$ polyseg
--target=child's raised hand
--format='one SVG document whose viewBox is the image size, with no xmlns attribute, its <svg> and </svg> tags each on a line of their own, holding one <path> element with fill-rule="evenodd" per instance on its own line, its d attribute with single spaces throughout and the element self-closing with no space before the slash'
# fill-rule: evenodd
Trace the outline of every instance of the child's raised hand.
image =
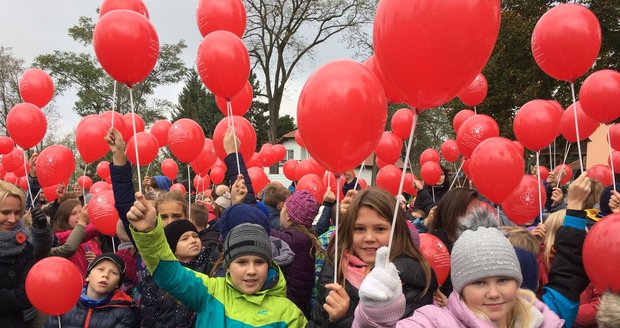
<svg viewBox="0 0 620 328">
<path fill-rule="evenodd" d="M 586 172 L 584 172 L 574 181 L 570 184 L 567 195 L 567 209 L 583 210 L 584 205 L 586 200 L 590 193 L 591 189 L 591 185 L 590 178 L 586 176 Z"/>
<path fill-rule="evenodd" d="M 332 284 L 327 284 L 325 287 L 331 290 L 327 296 L 323 305 L 324 310 L 328 313 L 330 322 L 338 321 L 343 318 L 347 313 L 349 309 L 350 303 L 350 299 L 344 288 L 339 284 L 336 283 Z"/>
<path fill-rule="evenodd" d="M 86 204 L 82 209 L 79 215 L 78 222 L 80 224 L 84 226 L 88 225 L 89 222 L 88 207 L 90 205 Z"/>
<path fill-rule="evenodd" d="M 241 144 L 239 139 L 237 138 L 233 134 L 232 128 L 229 127 L 224 136 L 223 141 L 224 145 L 224 149 L 227 155 L 235 152 L 235 150 L 239 148 Z M 237 148 L 235 148 L 235 142 L 236 140 Z"/>
<path fill-rule="evenodd" d="M 402 290 L 402 283 L 398 274 L 398 271 L 393 263 L 389 261 L 389 249 L 384 246 L 377 250 L 375 262 L 375 266 L 363 281 L 360 287 L 359 292 L 360 302 L 370 307 L 381 307 L 390 304 L 403 295 Z"/>
<path fill-rule="evenodd" d="M 340 203 L 340 208 L 339 208 L 341 215 L 344 215 L 348 209 L 352 201 L 353 197 L 355 197 L 356 194 L 357 196 L 358 191 L 356 190 L 350 189 L 347 193 L 344 198 Z"/>
<path fill-rule="evenodd" d="M 235 182 L 232 186 L 231 191 L 231 198 L 232 204 L 238 204 L 244 201 L 245 198 L 248 192 L 243 175 L 239 174 L 236 181 Z"/>
<path fill-rule="evenodd" d="M 130 210 L 127 214 L 127 217 L 134 229 L 139 232 L 148 232 L 154 229 L 157 223 L 157 215 L 156 210 L 152 203 L 147 200 L 142 193 L 138 192 L 135 195 L 136 200 L 134 204 Z"/>
</svg>

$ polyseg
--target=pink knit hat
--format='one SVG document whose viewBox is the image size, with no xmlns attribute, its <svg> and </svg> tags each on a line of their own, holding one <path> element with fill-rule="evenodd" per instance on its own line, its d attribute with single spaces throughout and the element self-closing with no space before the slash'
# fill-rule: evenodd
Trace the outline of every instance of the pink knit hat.
<svg viewBox="0 0 620 328">
<path fill-rule="evenodd" d="M 311 193 L 305 190 L 301 190 L 294 193 L 285 201 L 286 209 L 288 213 L 288 217 L 293 221 L 304 226 L 309 227 L 312 225 L 314 219 L 318 213 L 319 205 Z"/>
</svg>

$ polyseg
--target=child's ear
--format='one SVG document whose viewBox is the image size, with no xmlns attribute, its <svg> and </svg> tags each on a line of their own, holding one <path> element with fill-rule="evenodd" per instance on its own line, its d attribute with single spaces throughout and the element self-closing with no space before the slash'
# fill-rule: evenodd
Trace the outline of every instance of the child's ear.
<svg viewBox="0 0 620 328">
<path fill-rule="evenodd" d="M 86 276 L 85 282 L 89 282 L 89 278 L 87 277 Z"/>
<path fill-rule="evenodd" d="M 283 201 L 279 203 L 277 207 L 278 210 L 282 210 L 283 207 L 285 202 Z"/>
</svg>

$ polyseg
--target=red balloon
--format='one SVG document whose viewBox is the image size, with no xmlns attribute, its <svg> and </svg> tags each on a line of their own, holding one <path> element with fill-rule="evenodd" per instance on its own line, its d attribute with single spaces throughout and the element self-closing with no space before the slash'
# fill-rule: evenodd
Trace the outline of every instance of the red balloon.
<svg viewBox="0 0 620 328">
<path fill-rule="evenodd" d="M 498 204 L 507 198 L 510 194 L 521 182 L 524 173 L 524 159 L 510 140 L 503 138 L 496 137 L 483 140 L 473 153 L 471 157 L 471 162 L 469 166 L 472 180 L 478 191 L 494 203 Z"/>
<path fill-rule="evenodd" d="M 24 176 L 20 177 L 19 177 L 16 185 L 22 189 L 25 193 L 28 189 L 28 185 L 27 178 Z"/>
<path fill-rule="evenodd" d="M 134 129 L 133 128 L 133 121 L 132 117 L 135 116 L 136 133 L 143 132 L 145 131 L 145 124 L 143 120 L 140 115 L 135 114 L 135 115 L 129 112 L 129 113 L 124 114 L 122 117 L 125 123 L 126 129 L 125 129 L 129 135 L 130 138 L 131 136 L 132 138 Z"/>
<path fill-rule="evenodd" d="M 225 173 L 227 171 L 227 167 L 226 165 L 221 159 L 217 158 L 215 164 L 214 163 L 212 167 L 218 167 L 222 169 Z"/>
<path fill-rule="evenodd" d="M 450 272 L 450 254 L 447 247 L 445 245 L 440 239 L 429 233 L 423 233 L 419 235 L 420 239 L 420 251 L 435 273 L 439 285 L 442 285 L 446 280 Z"/>
<path fill-rule="evenodd" d="M 93 196 L 89 202 L 87 211 L 91 222 L 97 229 L 97 230 L 106 235 L 112 236 L 116 235 L 116 231 L 117 223 L 119 219 L 119 215 L 115 207 L 114 195 L 112 190 L 105 190 L 97 193 Z"/>
<path fill-rule="evenodd" d="M 295 169 L 295 180 L 298 181 L 304 176 L 310 174 L 315 174 L 319 175 L 320 173 L 317 169 L 315 165 L 310 159 L 306 159 L 299 162 Z"/>
<path fill-rule="evenodd" d="M 246 83 L 242 89 L 234 96 L 232 97 L 231 102 L 232 115 L 243 116 L 249 110 L 252 105 L 253 97 L 253 92 L 251 84 L 247 80 Z M 216 96 L 216 103 L 220 111 L 224 116 L 228 116 L 227 105 L 227 101 L 225 97 Z"/>
<path fill-rule="evenodd" d="M 24 163 L 17 169 L 12 172 L 15 173 L 16 176 L 20 177 L 24 177 L 30 169 L 30 166 L 27 161 L 26 163 L 26 167 L 24 167 Z"/>
<path fill-rule="evenodd" d="M 255 193 L 260 193 L 268 182 L 268 178 L 263 169 L 259 167 L 253 167 L 248 169 L 248 174 L 251 180 L 253 189 Z"/>
<path fill-rule="evenodd" d="M 358 179 L 358 184 L 362 190 L 368 188 L 368 185 L 365 179 L 360 179 L 362 178 Z"/>
<path fill-rule="evenodd" d="M 104 181 L 98 181 L 93 184 L 90 189 L 89 192 L 94 195 L 104 191 L 111 191 L 112 189 L 109 183 L 108 183 Z"/>
<path fill-rule="evenodd" d="M 549 171 L 547 167 L 543 166 L 539 166 L 540 175 L 541 179 L 541 181 L 546 181 L 548 179 Z"/>
<path fill-rule="evenodd" d="M 176 184 L 172 184 L 169 190 L 172 192 L 173 191 L 177 191 L 184 195 L 188 192 L 187 191 L 184 185 L 180 183 L 174 183 Z"/>
<path fill-rule="evenodd" d="M 375 158 L 375 162 L 378 168 L 380 169 L 388 165 L 390 165 L 390 163 L 385 162 L 380 159 L 376 157 Z"/>
<path fill-rule="evenodd" d="M 537 22 L 532 35 L 532 53 L 537 64 L 546 74 L 558 80 L 573 82 L 589 70 L 598 56 L 601 45 L 601 30 L 599 22 L 595 15 L 587 8 L 578 4 L 560 4 L 546 12 Z"/>
<path fill-rule="evenodd" d="M 124 9 L 134 11 L 144 16 L 148 19 L 149 15 L 148 10 L 145 4 L 140 0 L 104 0 L 99 9 L 99 17 L 101 17 L 107 13 L 114 10 Z"/>
<path fill-rule="evenodd" d="M 609 127 L 610 146 L 615 150 L 620 150 L 620 124 L 614 124 Z"/>
<path fill-rule="evenodd" d="M 259 153 L 255 152 L 254 153 L 251 159 L 246 163 L 246 167 L 262 167 L 261 158 Z"/>
<path fill-rule="evenodd" d="M 275 156 L 276 158 L 276 162 L 278 162 L 282 161 L 286 159 L 287 151 L 285 147 L 281 144 L 277 144 L 272 146 L 272 148 L 276 154 Z"/>
<path fill-rule="evenodd" d="M 211 181 L 215 184 L 219 184 L 223 182 L 225 175 L 225 170 L 219 167 L 214 167 L 210 170 L 210 174 Z"/>
<path fill-rule="evenodd" d="M 431 161 L 439 163 L 440 159 L 439 153 L 438 151 L 434 149 L 428 148 L 421 153 L 419 160 L 421 167 L 425 163 L 429 161 Z"/>
<path fill-rule="evenodd" d="M 91 118 L 83 123 L 76 132 L 76 146 L 82 158 L 85 163 L 91 163 L 100 159 L 106 155 L 109 151 L 109 145 L 104 139 L 108 132 L 109 126 L 103 119 L 97 118 Z"/>
<path fill-rule="evenodd" d="M 36 163 L 36 171 L 39 182 L 41 186 L 49 186 L 61 183 L 68 180 L 75 170 L 75 158 L 73 152 L 64 146 L 58 145 L 53 145 L 44 149 L 37 158 Z"/>
<path fill-rule="evenodd" d="M 605 187 L 612 185 L 613 181 L 611 168 L 605 165 L 598 164 L 593 166 L 587 170 L 587 175 L 590 179 L 595 180 L 601 183 Z"/>
<path fill-rule="evenodd" d="M 214 145 L 212 140 L 208 138 L 205 138 L 203 148 L 201 152 L 197 158 L 193 161 L 191 163 L 192 168 L 199 173 L 208 171 L 215 163 L 217 159 L 217 156 L 214 149 Z"/>
<path fill-rule="evenodd" d="M 64 258 L 53 256 L 38 261 L 29 271 L 25 281 L 25 289 L 29 302 L 38 310 L 52 316 L 57 316 L 65 313 L 71 310 L 77 303 L 82 292 L 83 280 L 81 273 L 74 263 Z"/>
<path fill-rule="evenodd" d="M 319 176 L 323 176 L 325 174 L 326 170 L 326 169 L 319 164 L 312 156 L 311 158 L 310 156 L 309 161 L 313 163 L 314 166 L 313 173 Z"/>
<path fill-rule="evenodd" d="M 110 177 L 110 163 L 107 161 L 103 161 L 99 162 L 96 168 L 97 175 L 102 179 L 106 179 L 106 178 Z"/>
<path fill-rule="evenodd" d="M 524 150 L 525 150 L 522 144 L 518 141 L 512 140 L 513 144 L 517 149 L 522 156 L 524 155 Z"/>
<path fill-rule="evenodd" d="M 0 165 L 0 179 L 3 179 L 7 172 L 2 165 L 1 163 Z"/>
<path fill-rule="evenodd" d="M 337 60 L 324 65 L 312 74 L 302 89 L 298 104 L 297 114 L 298 126 L 304 142 L 309 152 L 316 161 L 331 172 L 342 173 L 355 167 L 361 163 L 372 153 L 380 139 L 387 119 L 385 96 L 383 89 L 374 74 L 359 63 L 349 60 Z M 342 128 L 342 122 L 346 122 L 347 128 Z"/>
<path fill-rule="evenodd" d="M 421 177 L 425 184 L 433 186 L 437 184 L 440 180 L 443 173 L 440 166 L 438 162 L 432 161 L 426 161 L 421 167 L 420 173 Z"/>
<path fill-rule="evenodd" d="M 394 163 L 400 158 L 402 146 L 402 140 L 393 133 L 391 132 L 383 132 L 383 133 L 375 149 L 375 153 L 377 157 L 384 161 L 388 163 Z"/>
<path fill-rule="evenodd" d="M 545 100 L 533 100 L 523 105 L 517 112 L 513 124 L 513 130 L 518 141 L 526 148 L 533 151 L 539 151 L 547 146 L 560 135 L 560 122 L 562 115 L 552 104 Z"/>
<path fill-rule="evenodd" d="M 36 68 L 30 68 L 23 73 L 19 80 L 19 89 L 20 95 L 24 102 L 33 104 L 37 107 L 41 108 L 48 104 L 54 96 L 54 85 L 52 80 L 48 74 L 44 71 Z"/>
<path fill-rule="evenodd" d="M 612 164 L 612 158 L 613 160 L 613 171 L 616 173 L 620 173 L 620 152 L 618 151 L 613 151 L 611 155 L 608 158 L 608 163 L 611 168 Z"/>
<path fill-rule="evenodd" d="M 126 85 L 130 88 L 145 79 L 156 65 L 159 53 L 159 40 L 155 30 L 148 19 L 135 11 L 122 9 L 112 11 L 101 17 L 95 27 L 93 35 L 93 44 L 96 56 L 104 70 L 115 80 Z"/>
<path fill-rule="evenodd" d="M 19 103 L 12 108 L 6 117 L 6 130 L 15 143 L 23 149 L 27 149 L 33 147 L 43 140 L 47 129 L 47 121 L 43 112 L 35 105 L 28 103 Z"/>
<path fill-rule="evenodd" d="M 391 128 L 393 133 L 402 139 L 408 139 L 412 128 L 415 116 L 415 112 L 408 108 L 401 108 L 394 113 L 391 120 Z"/>
<path fill-rule="evenodd" d="M 119 131 L 125 140 L 125 135 L 133 135 L 131 125 L 129 125 L 129 130 L 124 119 L 122 115 L 117 112 L 110 111 L 106 111 L 99 115 L 99 118 L 103 119 L 109 125 L 107 126 L 113 127 Z M 115 120 L 112 122 L 112 118 Z"/>
<path fill-rule="evenodd" d="M 474 80 L 462 90 L 460 92 L 458 95 L 459 99 L 467 106 L 477 106 L 483 102 L 486 97 L 488 89 L 488 85 L 486 79 L 482 73 L 481 73 L 476 76 Z"/>
<path fill-rule="evenodd" d="M 140 132 L 136 134 L 138 144 L 137 142 L 138 147 L 137 151 L 139 156 L 136 160 L 136 152 L 134 143 L 136 139 L 132 137 L 127 144 L 126 151 L 127 158 L 133 165 L 137 164 L 137 160 L 141 161 L 140 162 L 140 166 L 145 166 L 152 162 L 158 156 L 159 146 L 157 140 L 152 134 L 145 132 Z"/>
<path fill-rule="evenodd" d="M 14 148 L 14 144 L 13 140 L 9 137 L 4 136 L 0 136 L 0 155 L 2 155 L 9 154 Z"/>
<path fill-rule="evenodd" d="M 51 185 L 53 186 L 43 187 L 42 188 L 42 192 L 44 193 L 46 201 L 48 202 L 52 202 L 58 198 L 58 194 L 56 192 L 58 185 Z"/>
<path fill-rule="evenodd" d="M 12 172 L 7 172 L 3 180 L 12 184 L 17 185 L 19 180 L 19 178 L 16 174 Z"/>
<path fill-rule="evenodd" d="M 542 204 L 544 211 L 544 205 L 546 201 L 546 192 L 542 184 L 538 184 L 538 181 L 536 177 L 529 175 L 524 175 L 520 183 L 501 204 L 505 213 L 511 221 L 519 225 L 526 224 L 533 221 L 540 213 L 540 204 Z M 540 189 L 542 201 L 539 203 L 539 192 L 536 186 Z"/>
<path fill-rule="evenodd" d="M 87 176 L 80 176 L 77 180 L 77 182 L 84 190 L 88 190 L 92 187 L 93 183 L 91 178 Z"/>
<path fill-rule="evenodd" d="M 399 193 L 398 192 L 402 171 L 394 165 L 387 165 L 378 171 L 376 178 L 376 187 L 384 190 L 395 196 Z"/>
<path fill-rule="evenodd" d="M 616 265 L 620 262 L 620 249 L 618 246 L 618 239 L 620 235 L 620 214 L 616 213 L 607 216 L 594 225 L 592 229 L 587 234 L 583 246 L 583 263 L 587 274 L 594 286 L 601 291 L 606 290 L 610 290 L 615 293 L 620 292 L 620 282 L 617 278 L 620 274 L 620 266 Z"/>
<path fill-rule="evenodd" d="M 91 119 L 96 118 L 103 118 L 98 115 L 94 114 L 90 114 L 86 116 L 81 118 L 77 125 L 76 130 L 82 129 L 81 128 L 84 124 L 86 122 Z"/>
<path fill-rule="evenodd" d="M 202 127 L 192 119 L 182 118 L 173 123 L 168 133 L 168 146 L 173 155 L 183 163 L 189 163 L 196 159 L 199 156 L 203 149 L 205 137 Z"/>
<path fill-rule="evenodd" d="M 490 56 L 499 32 L 501 7 L 499 0 L 442 1 L 392 0 L 379 2 L 374 22 L 373 39 L 376 60 L 391 86 L 395 88 L 406 103 L 418 109 L 425 109 L 435 107 L 447 102 L 453 98 L 481 72 Z"/>
<path fill-rule="evenodd" d="M 469 170 L 469 166 L 471 161 L 470 159 L 466 159 L 465 161 L 464 159 L 462 166 L 462 170 L 466 176 L 467 176 L 471 179 L 470 171 Z"/>
<path fill-rule="evenodd" d="M 259 155 L 260 162 L 261 166 L 266 167 L 273 165 L 275 161 L 275 157 L 276 155 L 272 148 L 270 147 L 265 147 L 260 150 Z"/>
<path fill-rule="evenodd" d="M 592 119 L 585 114 L 582 109 L 579 101 L 576 102 L 577 112 L 577 117 L 579 136 L 580 141 L 584 140 L 590 137 L 596 130 L 599 127 L 600 123 Z M 570 105 L 563 114 L 560 123 L 561 132 L 565 139 L 572 143 L 577 141 L 576 129 L 574 111 L 575 113 L 575 105 Z"/>
<path fill-rule="evenodd" d="M 202 177 L 198 175 L 196 175 L 193 181 L 193 184 L 195 189 L 198 193 L 202 193 L 205 192 L 210 185 L 211 183 L 210 179 L 208 176 Z"/>
<path fill-rule="evenodd" d="M 150 130 L 150 132 L 157 140 L 160 148 L 168 145 L 168 133 L 172 125 L 173 124 L 166 120 L 157 120 L 153 125 Z"/>
<path fill-rule="evenodd" d="M 345 197 L 343 193 L 342 188 L 344 185 L 345 181 L 344 177 L 341 177 L 341 180 L 339 186 L 338 184 L 338 180 L 333 173 L 329 172 L 326 172 L 323 176 L 322 180 L 323 180 L 324 185 L 328 187 L 341 201 Z M 361 181 L 359 183 L 361 186 Z"/>
<path fill-rule="evenodd" d="M 592 74 L 585 80 L 580 89 L 579 96 L 581 105 L 583 110 L 586 115 L 600 123 L 608 123 L 620 117 L 620 73 L 613 70 L 601 70 Z"/>
<path fill-rule="evenodd" d="M 415 188 L 414 181 L 417 180 L 413 174 L 411 173 L 406 173 L 405 178 L 403 190 L 408 194 L 411 195 L 416 195 L 417 193 L 417 189 Z"/>
<path fill-rule="evenodd" d="M 458 159 L 460 155 L 456 141 L 451 139 L 446 139 L 442 144 L 440 149 L 442 154 L 442 155 L 446 161 L 450 162 L 454 162 Z"/>
<path fill-rule="evenodd" d="M 170 159 L 164 159 L 161 163 L 161 172 L 172 181 L 176 179 L 178 172 L 178 166 L 176 162 L 174 160 Z"/>
<path fill-rule="evenodd" d="M 197 67 L 200 77 L 207 88 L 214 94 L 218 96 L 230 99 L 239 93 L 244 87 L 248 80 L 250 72 L 250 63 L 247 49 L 239 37 L 232 33 L 227 31 L 220 30 L 212 32 L 205 36 L 200 45 L 198 50 Z"/>
<path fill-rule="evenodd" d="M 305 145 L 302 138 L 300 133 L 299 130 L 296 130 L 295 133 L 295 140 L 298 145 L 303 148 L 305 148 Z"/>
<path fill-rule="evenodd" d="M 566 164 L 562 164 L 557 166 L 554 170 L 555 175 L 556 173 L 556 178 L 561 172 L 562 176 L 560 181 L 560 185 L 564 185 L 570 181 L 573 175 L 573 172 L 572 167 Z"/>
<path fill-rule="evenodd" d="M 24 156 L 23 151 L 17 148 L 15 148 L 7 154 L 2 157 L 2 163 L 7 172 L 13 172 L 17 170 L 24 165 Z"/>
<path fill-rule="evenodd" d="M 327 189 L 327 188 L 324 184 L 322 179 L 318 176 L 314 174 L 308 174 L 300 179 L 296 186 L 296 191 L 306 190 L 312 194 L 317 202 L 320 204 L 323 202 L 323 197 Z"/>
<path fill-rule="evenodd" d="M 453 128 L 456 134 L 458 131 L 463 122 L 464 122 L 469 118 L 477 114 L 472 110 L 467 109 L 463 109 L 457 113 L 453 119 Z"/>
<path fill-rule="evenodd" d="M 294 181 L 296 180 L 295 175 L 295 170 L 297 167 L 299 163 L 298 161 L 293 159 L 289 159 L 284 163 L 283 168 L 283 172 L 287 179 Z"/>
<path fill-rule="evenodd" d="M 496 121 L 488 115 L 475 115 L 466 120 L 458 130 L 456 141 L 460 153 L 466 157 L 470 157 L 478 145 L 483 141 L 487 139 L 499 136 L 499 127 Z"/>
<path fill-rule="evenodd" d="M 213 31 L 223 30 L 231 32 L 240 38 L 242 38 L 246 25 L 246 10 L 241 0 L 199 0 L 198 7 L 196 13 L 197 24 L 203 38 Z"/>
<path fill-rule="evenodd" d="M 403 103 L 402 99 L 399 97 L 397 92 L 387 81 L 380 67 L 376 62 L 374 55 L 365 60 L 362 64 L 373 72 L 380 82 L 385 92 L 386 97 L 388 102 L 395 103 Z M 408 138 L 409 133 L 406 137 Z"/>
<path fill-rule="evenodd" d="M 256 133 L 251 123 L 243 117 L 239 116 L 232 116 L 236 136 L 240 141 L 239 152 L 243 157 L 245 161 L 249 161 L 252 157 L 256 148 Z M 213 133 L 213 140 L 215 151 L 219 158 L 223 160 L 226 156 L 223 144 L 224 135 L 228 129 L 228 118 L 223 118 L 216 126 Z"/>
</svg>

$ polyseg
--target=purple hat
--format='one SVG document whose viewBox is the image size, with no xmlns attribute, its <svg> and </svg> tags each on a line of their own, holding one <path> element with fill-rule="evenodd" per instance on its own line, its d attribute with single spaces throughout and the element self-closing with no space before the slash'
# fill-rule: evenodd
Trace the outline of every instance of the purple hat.
<svg viewBox="0 0 620 328">
<path fill-rule="evenodd" d="M 285 201 L 286 209 L 288 213 L 288 217 L 293 221 L 304 226 L 309 227 L 311 226 L 315 217 L 318 213 L 319 205 L 312 194 L 306 190 L 302 190 L 294 193 Z"/>
</svg>

